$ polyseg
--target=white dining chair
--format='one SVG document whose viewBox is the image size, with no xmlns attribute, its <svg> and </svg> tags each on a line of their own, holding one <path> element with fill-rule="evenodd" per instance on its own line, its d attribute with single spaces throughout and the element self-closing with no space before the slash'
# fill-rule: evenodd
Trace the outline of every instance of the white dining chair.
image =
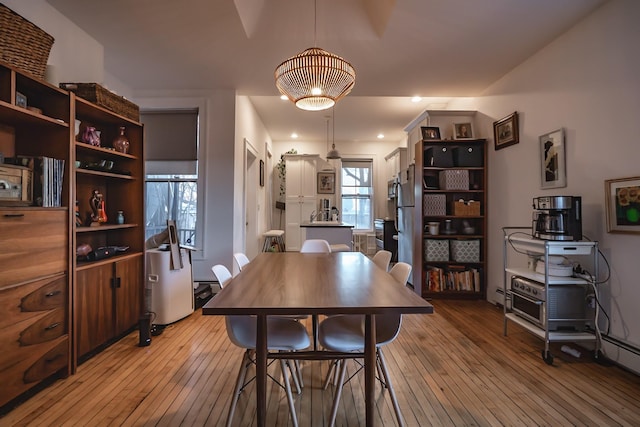
<svg viewBox="0 0 640 427">
<path fill-rule="evenodd" d="M 345 352 L 362 352 L 364 348 L 364 316 L 358 315 L 335 315 L 327 318 L 320 323 L 318 333 L 319 342 L 323 348 L 330 351 Z M 376 315 L 375 319 L 376 329 L 376 360 L 378 371 L 382 373 L 382 378 L 378 377 L 382 385 L 388 389 L 396 417 L 400 426 L 404 424 L 393 386 L 390 378 L 382 349 L 384 345 L 391 343 L 399 333 L 402 321 L 402 314 L 386 314 Z M 341 361 L 339 365 L 334 361 L 324 383 L 324 389 L 328 386 L 331 375 L 331 369 L 340 369 L 338 376 L 330 420 L 330 426 L 334 426 L 340 399 L 345 380 L 347 363 L 346 359 Z M 403 262 L 397 262 L 389 272 L 399 283 L 406 284 L 411 271 L 411 265 Z"/>
<path fill-rule="evenodd" d="M 388 271 L 389 265 L 392 257 L 392 253 L 390 251 L 384 250 L 380 250 L 372 257 L 372 261 L 379 267 L 383 269 L 384 271 Z"/>
<path fill-rule="evenodd" d="M 247 264 L 251 263 L 249 259 L 245 254 L 241 252 L 233 253 L 233 257 L 240 272 Z"/>
<path fill-rule="evenodd" d="M 225 316 L 227 335 L 232 343 L 245 350 L 241 363 L 228 414 L 226 425 L 231 425 L 239 397 L 247 384 L 245 380 L 248 369 L 254 362 L 252 355 L 256 348 L 257 328 L 255 316 L 243 315 Z M 294 320 L 269 316 L 267 320 L 267 342 L 269 351 L 289 352 L 303 350 L 309 347 L 310 341 L 306 330 L 302 324 Z M 285 389 L 293 425 L 298 426 L 292 393 L 287 371 L 287 366 L 291 372 L 299 395 L 301 391 L 297 379 L 297 375 L 291 367 L 288 360 L 280 359 L 280 366 L 283 378 L 283 384 L 279 384 Z M 212 269 L 222 289 L 228 285 L 233 277 L 230 272 L 224 265 L 214 265 Z"/>
<path fill-rule="evenodd" d="M 320 239 L 309 239 L 304 241 L 299 252 L 304 253 L 331 253 L 331 247 L 327 240 Z"/>
</svg>

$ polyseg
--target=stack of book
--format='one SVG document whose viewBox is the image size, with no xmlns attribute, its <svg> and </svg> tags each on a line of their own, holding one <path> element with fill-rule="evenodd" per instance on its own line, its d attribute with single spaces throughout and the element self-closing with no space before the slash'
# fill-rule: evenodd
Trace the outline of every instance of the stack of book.
<svg viewBox="0 0 640 427">
<path fill-rule="evenodd" d="M 427 270 L 428 286 L 429 292 L 454 291 L 463 291 L 480 292 L 480 275 L 478 270 L 474 268 L 461 270 L 445 269 L 437 267 L 431 267 Z"/>
<path fill-rule="evenodd" d="M 34 205 L 45 207 L 58 207 L 62 206 L 62 193 L 64 174 L 65 160 L 48 157 L 26 157 L 20 156 L 17 160 L 19 164 L 29 167 L 33 172 L 33 185 L 34 193 L 33 195 Z"/>
</svg>

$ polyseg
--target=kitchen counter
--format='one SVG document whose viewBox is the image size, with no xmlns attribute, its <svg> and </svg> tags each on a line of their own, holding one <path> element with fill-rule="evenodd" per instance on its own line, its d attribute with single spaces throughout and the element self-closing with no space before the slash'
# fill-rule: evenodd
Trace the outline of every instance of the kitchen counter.
<svg viewBox="0 0 640 427">
<path fill-rule="evenodd" d="M 331 245 L 346 245 L 351 251 L 353 247 L 353 238 L 352 233 L 353 225 L 335 221 L 316 221 L 314 222 L 303 222 L 300 226 L 305 232 L 305 239 L 322 239 L 327 241 Z"/>
<path fill-rule="evenodd" d="M 331 228 L 353 228 L 353 225 L 337 221 L 315 221 L 313 222 L 305 222 L 301 223 L 300 227 L 310 227 Z"/>
</svg>

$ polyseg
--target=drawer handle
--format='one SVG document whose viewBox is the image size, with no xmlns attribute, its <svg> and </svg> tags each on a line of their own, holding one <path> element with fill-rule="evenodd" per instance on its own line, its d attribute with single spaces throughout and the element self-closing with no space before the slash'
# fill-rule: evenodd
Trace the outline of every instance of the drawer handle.
<svg viewBox="0 0 640 427">
<path fill-rule="evenodd" d="M 23 217 L 26 215 L 23 213 L 6 213 L 5 212 L 4 217 L 9 218 L 16 218 Z"/>
<path fill-rule="evenodd" d="M 45 296 L 48 297 L 52 297 L 60 294 L 62 292 L 59 290 L 57 290 L 46 294 Z"/>
<path fill-rule="evenodd" d="M 55 323 L 54 323 L 46 327 L 45 326 L 45 330 L 50 331 L 48 330 L 52 330 L 59 326 L 60 324 L 61 323 L 57 322 Z"/>
</svg>

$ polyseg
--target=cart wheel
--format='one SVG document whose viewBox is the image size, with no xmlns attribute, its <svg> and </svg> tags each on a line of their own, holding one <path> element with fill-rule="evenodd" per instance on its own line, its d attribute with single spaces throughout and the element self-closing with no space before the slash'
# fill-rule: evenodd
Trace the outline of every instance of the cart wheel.
<svg viewBox="0 0 640 427">
<path fill-rule="evenodd" d="M 545 352 L 545 350 L 542 350 L 541 353 L 542 358 L 548 366 L 553 364 L 553 357 L 551 353 L 552 352 Z"/>
</svg>

